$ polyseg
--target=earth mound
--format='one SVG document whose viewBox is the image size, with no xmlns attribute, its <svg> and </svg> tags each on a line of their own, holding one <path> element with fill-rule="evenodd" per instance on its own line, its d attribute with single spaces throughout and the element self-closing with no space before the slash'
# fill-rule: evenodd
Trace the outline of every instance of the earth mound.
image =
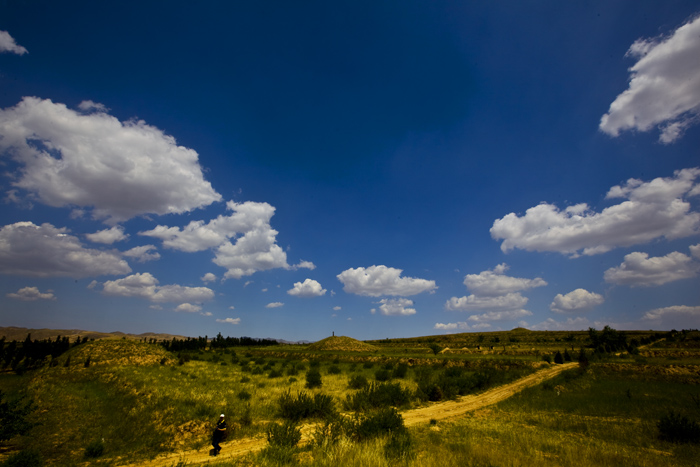
<svg viewBox="0 0 700 467">
<path fill-rule="evenodd" d="M 517 327 L 513 329 L 512 328 L 511 332 L 530 332 L 532 331 L 528 329 L 523 327 Z"/>
<path fill-rule="evenodd" d="M 102 365 L 153 365 L 162 363 L 175 363 L 174 357 L 159 345 L 146 343 L 129 339 L 102 339 L 82 344 L 70 350 L 68 355 L 74 363 L 83 362 L 89 357 L 91 364 Z"/>
<path fill-rule="evenodd" d="M 349 351 L 353 352 L 374 351 L 379 350 L 377 347 L 346 336 L 331 336 L 308 346 L 308 350 L 325 351 Z"/>
</svg>

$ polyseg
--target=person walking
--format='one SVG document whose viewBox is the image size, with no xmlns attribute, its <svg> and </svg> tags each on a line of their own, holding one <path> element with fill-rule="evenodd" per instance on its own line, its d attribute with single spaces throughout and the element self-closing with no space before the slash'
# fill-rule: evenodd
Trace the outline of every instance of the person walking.
<svg viewBox="0 0 700 467">
<path fill-rule="evenodd" d="M 226 435 L 226 430 L 227 428 L 224 414 L 221 414 L 214 430 L 212 440 L 212 445 L 214 449 L 213 455 L 218 455 L 221 450 L 219 443 L 225 439 Z"/>
</svg>

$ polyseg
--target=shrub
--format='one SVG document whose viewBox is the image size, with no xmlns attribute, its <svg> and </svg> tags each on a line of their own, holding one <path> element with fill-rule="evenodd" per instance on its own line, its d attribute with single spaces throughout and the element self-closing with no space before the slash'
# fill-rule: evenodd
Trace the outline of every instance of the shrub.
<svg viewBox="0 0 700 467">
<path fill-rule="evenodd" d="M 363 368 L 367 369 L 371 369 L 374 365 L 374 363 L 370 361 L 366 361 L 368 362 L 364 362 L 363 367 Z"/>
<path fill-rule="evenodd" d="M 286 374 L 288 376 L 294 376 L 298 375 L 299 372 L 297 368 L 293 365 L 291 365 L 288 369 L 287 367 Z"/>
<path fill-rule="evenodd" d="M 567 362 L 571 362 L 572 361 L 572 357 L 571 356 L 568 352 L 568 350 L 565 350 L 564 356 L 564 360 Z"/>
<path fill-rule="evenodd" d="M 435 343 L 429 345 L 430 350 L 436 355 L 442 351 L 443 349 L 441 346 Z"/>
<path fill-rule="evenodd" d="M 349 381 L 348 386 L 350 389 L 359 389 L 363 388 L 368 385 L 368 381 L 367 378 L 363 375 L 359 374 L 352 377 L 351 377 Z"/>
<path fill-rule="evenodd" d="M 551 364 L 552 360 L 550 355 L 544 355 L 542 359 L 544 361 Z"/>
<path fill-rule="evenodd" d="M 322 386 L 322 382 L 321 375 L 319 371 L 315 369 L 310 369 L 306 374 L 306 387 L 310 389 L 320 387 Z"/>
<path fill-rule="evenodd" d="M 331 362 L 335 365 L 338 365 L 340 363 L 340 359 L 337 357 Z"/>
<path fill-rule="evenodd" d="M 251 379 L 247 376 L 243 376 L 245 377 L 241 378 L 240 383 L 247 383 L 251 381 Z"/>
<path fill-rule="evenodd" d="M 23 399 L 16 400 L 12 401 L 4 399 L 2 391 L 0 391 L 0 442 L 8 440 L 17 435 L 21 435 L 25 434 L 37 424 L 26 419 L 35 409 L 34 403 L 31 400 L 25 403 Z"/>
<path fill-rule="evenodd" d="M 389 406 L 398 407 L 407 406 L 410 402 L 410 392 L 402 388 L 399 383 L 372 383 L 362 388 L 355 393 L 347 396 L 343 406 L 348 410 L 359 411 L 367 411 L 371 409 L 389 407 Z"/>
<path fill-rule="evenodd" d="M 393 377 L 396 378 L 401 378 L 401 379 L 406 377 L 408 369 L 408 365 L 405 363 L 399 363 L 397 367 L 394 369 L 393 373 Z"/>
<path fill-rule="evenodd" d="M 555 353 L 554 362 L 557 364 L 563 364 L 564 362 L 564 358 L 560 351 L 557 351 L 556 355 Z"/>
<path fill-rule="evenodd" d="M 252 371 L 251 373 L 254 375 L 262 375 L 263 373 L 263 369 L 258 366 L 256 366 Z"/>
<path fill-rule="evenodd" d="M 268 374 L 268 378 L 272 379 L 273 378 L 278 378 L 283 376 L 282 372 L 279 370 L 274 369 Z"/>
<path fill-rule="evenodd" d="M 288 381 L 289 384 L 294 383 L 298 381 L 295 377 L 290 377 Z"/>
<path fill-rule="evenodd" d="M 244 390 L 242 390 L 237 394 L 237 398 L 240 400 L 245 400 L 247 401 L 251 399 L 252 397 L 252 395 L 248 392 Z"/>
<path fill-rule="evenodd" d="M 278 400 L 281 418 L 296 421 L 306 418 L 323 418 L 327 419 L 335 416 L 336 412 L 335 405 L 332 396 L 319 393 L 312 397 L 305 392 L 298 392 L 295 398 L 288 389 L 287 391 L 281 394 Z"/>
<path fill-rule="evenodd" d="M 362 441 L 367 440 L 390 433 L 398 433 L 406 431 L 402 416 L 393 408 L 385 408 L 368 415 L 361 417 L 356 416 L 353 420 L 350 421 L 347 430 L 350 437 L 356 441 Z"/>
<path fill-rule="evenodd" d="M 314 360 L 309 363 L 310 368 L 319 368 L 320 366 L 320 361 L 316 360 Z"/>
<path fill-rule="evenodd" d="M 328 374 L 332 374 L 334 375 L 341 374 L 342 372 L 341 370 L 338 366 L 334 365 L 333 365 L 328 368 Z"/>
<path fill-rule="evenodd" d="M 104 452 L 104 443 L 100 440 L 95 440 L 88 445 L 85 450 L 85 458 L 96 458 L 102 456 Z"/>
<path fill-rule="evenodd" d="M 34 450 L 26 450 L 13 454 L 6 459 L 4 463 L 0 464 L 4 467 L 40 467 L 44 465 L 43 460 L 38 451 Z"/>
<path fill-rule="evenodd" d="M 659 437 L 664 440 L 676 443 L 695 443 L 700 442 L 700 425 L 696 422 L 678 413 L 672 411 L 660 419 L 657 425 L 659 432 Z"/>
<path fill-rule="evenodd" d="M 301 439 L 301 431 L 294 422 L 287 420 L 283 424 L 271 423 L 269 424 L 267 430 L 267 439 L 270 445 L 281 447 L 288 447 L 290 448 L 296 446 Z"/>
<path fill-rule="evenodd" d="M 384 382 L 389 380 L 391 375 L 389 371 L 385 369 L 381 369 L 375 372 L 375 378 L 377 381 Z"/>
</svg>

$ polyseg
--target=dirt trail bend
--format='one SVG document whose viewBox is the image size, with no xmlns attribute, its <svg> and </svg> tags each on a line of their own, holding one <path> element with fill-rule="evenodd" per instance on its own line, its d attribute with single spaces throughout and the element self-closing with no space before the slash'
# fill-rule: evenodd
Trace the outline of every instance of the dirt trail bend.
<svg viewBox="0 0 700 467">
<path fill-rule="evenodd" d="M 464 396 L 452 401 L 435 403 L 428 406 L 402 412 L 406 427 L 427 423 L 432 419 L 437 420 L 445 420 L 458 418 L 469 412 L 500 402 L 529 387 L 535 386 L 577 365 L 577 363 L 569 363 L 561 365 L 555 365 L 534 373 L 509 384 L 492 389 L 480 394 Z M 143 461 L 136 464 L 131 464 L 127 467 L 173 467 L 180 463 L 188 465 L 202 464 L 212 461 L 222 461 L 262 450 L 267 444 L 266 438 L 261 436 L 254 438 L 237 439 L 222 443 L 223 450 L 219 456 L 213 458 L 209 454 L 209 447 L 160 456 L 150 461 Z M 307 444 L 312 438 L 316 424 L 306 424 L 301 427 L 302 434 L 301 445 Z"/>
</svg>

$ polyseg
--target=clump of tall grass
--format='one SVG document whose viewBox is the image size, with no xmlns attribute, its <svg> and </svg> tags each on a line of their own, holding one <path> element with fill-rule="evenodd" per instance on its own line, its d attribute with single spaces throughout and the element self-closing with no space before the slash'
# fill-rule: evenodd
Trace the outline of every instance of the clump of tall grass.
<svg viewBox="0 0 700 467">
<path fill-rule="evenodd" d="M 700 425 L 696 422 L 681 414 L 674 411 L 671 411 L 661 418 L 657 424 L 660 439 L 676 443 L 696 443 L 700 442 Z"/>
<path fill-rule="evenodd" d="M 410 404 L 411 396 L 411 392 L 405 389 L 398 383 L 370 383 L 357 391 L 355 394 L 348 395 L 343 405 L 346 410 L 350 410 L 358 412 L 362 412 L 377 408 L 392 407 L 404 407 Z"/>
<path fill-rule="evenodd" d="M 358 374 L 350 378 L 348 385 L 349 389 L 360 389 L 365 387 L 368 385 L 368 381 L 366 377 L 364 375 Z"/>
<path fill-rule="evenodd" d="M 285 419 L 295 421 L 307 418 L 321 418 L 326 419 L 331 418 L 336 415 L 336 409 L 332 396 L 319 393 L 312 396 L 305 392 L 298 392 L 296 396 L 292 395 L 290 389 L 280 395 L 278 402 L 280 409 L 280 416 Z"/>
</svg>

